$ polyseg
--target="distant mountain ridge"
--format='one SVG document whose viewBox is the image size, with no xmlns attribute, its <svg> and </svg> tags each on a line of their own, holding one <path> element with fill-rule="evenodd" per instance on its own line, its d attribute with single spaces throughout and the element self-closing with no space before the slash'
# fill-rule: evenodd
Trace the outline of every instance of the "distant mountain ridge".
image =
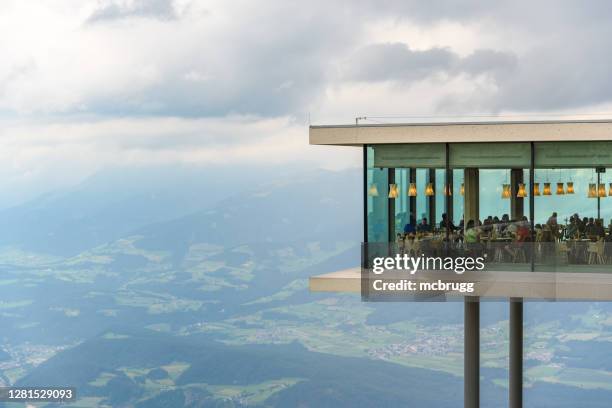
<svg viewBox="0 0 612 408">
<path fill-rule="evenodd" d="M 153 167 L 109 169 L 94 175 L 75 187 L 46 194 L 21 205 L 0 211 L 0 246 L 12 246 L 28 251 L 67 256 L 73 255 L 98 245 L 120 238 L 133 231 L 151 224 L 170 220 L 211 207 L 222 200 L 254 187 L 279 178 L 278 168 L 263 166 L 255 167 L 243 166 L 239 168 L 232 166 L 202 167 L 188 166 L 159 166 Z M 290 174 L 304 172 L 304 167 L 288 166 L 285 171 Z"/>
</svg>

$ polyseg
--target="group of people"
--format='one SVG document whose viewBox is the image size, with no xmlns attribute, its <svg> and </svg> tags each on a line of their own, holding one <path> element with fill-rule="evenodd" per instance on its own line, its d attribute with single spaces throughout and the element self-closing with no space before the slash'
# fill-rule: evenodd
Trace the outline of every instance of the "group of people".
<svg viewBox="0 0 612 408">
<path fill-rule="evenodd" d="M 584 217 L 581 219 L 577 213 L 570 217 L 568 226 L 567 227 L 567 236 L 572 239 L 579 239 L 584 238 L 594 240 L 603 239 L 607 241 L 612 241 L 612 234 L 606 235 L 606 230 L 601 219 L 597 219 Z M 612 232 L 612 220 L 610 220 L 610 224 L 608 226 L 608 231 Z"/>
<path fill-rule="evenodd" d="M 457 226 L 450 220 L 446 213 L 444 213 L 437 229 L 432 226 L 428 221 L 426 217 L 421 218 L 420 222 L 415 225 L 413 221 L 405 225 L 403 232 L 405 236 L 432 233 L 436 231 L 443 233 L 448 230 L 455 241 L 463 241 L 470 243 L 492 238 L 512 235 L 516 237 L 518 241 L 524 241 L 528 240 L 530 233 L 529 223 L 527 217 L 522 217 L 518 220 L 511 220 L 509 216 L 505 213 L 501 218 L 490 216 L 483 221 L 479 221 L 469 220 L 465 226 L 462 218 Z"/>
<path fill-rule="evenodd" d="M 419 223 L 411 222 L 405 225 L 403 233 L 397 233 L 397 241 L 401 248 L 406 243 L 420 242 L 426 249 L 437 241 L 452 244 L 449 248 L 462 248 L 479 256 L 486 253 L 499 262 L 526 262 L 533 250 L 537 250 L 538 259 L 554 259 L 556 248 L 555 242 L 568 241 L 569 255 L 573 263 L 587 263 L 586 243 L 591 242 L 612 242 L 612 219 L 608 228 L 604 228 L 602 220 L 585 217 L 581 218 L 577 213 L 573 215 L 563 224 L 559 223 L 557 213 L 553 212 L 545 223 L 533 225 L 533 234 L 529 219 L 525 215 L 513 219 L 506 213 L 502 217 L 488 216 L 483 221 L 470 219 L 465 224 L 463 218 L 456 226 L 445 213 L 439 224 L 434 226 L 429 223 L 426 217 L 422 217 Z M 610 251 L 609 257 L 612 258 L 612 245 L 603 244 L 606 251 Z M 524 244 L 529 242 L 552 244 L 534 246 Z"/>
<path fill-rule="evenodd" d="M 443 233 L 448 230 L 453 236 L 455 240 L 471 243 L 498 238 L 512 238 L 517 242 L 527 242 L 532 240 L 531 225 L 527 217 L 522 216 L 512 220 L 507 213 L 500 218 L 496 216 L 489 216 L 482 220 L 469 220 L 465 226 L 463 218 L 456 227 L 446 214 L 442 214 L 442 218 L 437 229 L 430 224 L 426 217 L 422 217 L 419 223 L 415 225 L 414 220 L 404 226 L 403 235 L 407 236 L 419 234 L 427 234 L 437 232 Z M 612 219 L 608 227 L 608 235 L 601 219 L 589 218 L 585 217 L 581 218 L 577 213 L 571 216 L 567 225 L 561 225 L 558 221 L 558 214 L 554 211 L 545 223 L 534 225 L 534 239 L 539 242 L 555 242 L 565 239 L 583 239 L 612 241 Z"/>
</svg>

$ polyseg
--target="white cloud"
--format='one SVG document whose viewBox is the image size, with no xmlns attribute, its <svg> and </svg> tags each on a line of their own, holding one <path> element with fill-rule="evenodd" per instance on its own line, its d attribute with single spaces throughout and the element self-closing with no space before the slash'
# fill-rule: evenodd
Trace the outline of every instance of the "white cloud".
<svg viewBox="0 0 612 408">
<path fill-rule="evenodd" d="M 305 8 L 303 2 L 272 0 L 264 2 L 207 0 L 9 0 L 0 2 L 0 116 L 3 120 L 0 135 L 0 171 L 5 188 L 48 180 L 50 186 L 82 177 L 101 167 L 120 162 L 137 164 L 167 162 L 227 163 L 310 160 L 322 166 L 359 164 L 359 153 L 354 149 L 307 147 L 307 116 L 315 123 L 352 122 L 357 115 L 441 115 L 506 112 L 602 110 L 612 103 L 607 77 L 612 61 L 604 51 L 612 40 L 607 2 L 594 2 L 590 8 L 571 2 L 468 1 L 460 5 L 450 0 L 312 1 Z M 363 72 L 365 59 L 353 60 L 353 71 L 364 75 L 349 78 L 346 63 L 368 44 L 377 48 L 390 43 L 398 44 L 401 58 L 391 59 L 392 53 L 371 62 L 370 71 L 382 73 L 374 80 Z M 443 49 L 449 64 L 425 57 Z M 416 67 L 421 73 L 415 76 L 407 67 Z"/>
<path fill-rule="evenodd" d="M 238 116 L 219 118 L 200 118 L 154 117 L 102 119 L 80 118 L 52 122 L 46 121 L 40 122 L 9 120 L 0 123 L 0 176 L 3 180 L 0 191 L 9 192 L 13 201 L 18 201 L 31 195 L 25 186 L 30 185 L 47 190 L 76 183 L 102 168 L 117 166 L 143 166 L 169 164 L 189 164 L 201 166 L 259 164 L 265 165 L 290 164 L 301 161 L 311 162 L 314 166 L 332 169 L 360 166 L 361 153 L 359 149 L 342 149 L 318 146 L 308 146 L 307 127 L 288 118 L 263 118 Z"/>
</svg>

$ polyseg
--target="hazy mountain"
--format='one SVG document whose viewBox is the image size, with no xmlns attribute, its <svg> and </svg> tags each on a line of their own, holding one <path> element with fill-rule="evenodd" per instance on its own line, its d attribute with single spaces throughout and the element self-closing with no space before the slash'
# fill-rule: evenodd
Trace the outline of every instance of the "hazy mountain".
<svg viewBox="0 0 612 408">
<path fill-rule="evenodd" d="M 360 198 L 361 177 L 357 169 L 338 172 L 314 170 L 297 176 L 286 176 L 273 183 L 263 183 L 244 192 L 235 194 L 210 208 L 173 220 L 148 226 L 132 232 L 143 237 L 136 245 L 148 249 L 174 250 L 179 258 L 186 252 L 190 244 L 203 243 L 228 247 L 246 244 L 284 244 L 314 241 L 326 243 L 349 240 L 358 245 L 362 232 L 362 218 Z"/>
<path fill-rule="evenodd" d="M 44 195 L 21 205 L 0 211 L 0 246 L 14 246 L 30 251 L 64 255 L 73 255 L 92 247 L 121 237 L 133 230 L 157 222 L 173 219 L 210 206 L 245 189 L 264 183 L 269 179 L 278 177 L 278 169 L 264 166 L 255 168 L 244 167 L 238 168 L 227 166 L 207 167 L 183 166 L 136 167 L 117 168 L 104 171 L 90 177 L 75 187 Z M 290 173 L 304 169 L 290 166 L 285 170 Z"/>
</svg>

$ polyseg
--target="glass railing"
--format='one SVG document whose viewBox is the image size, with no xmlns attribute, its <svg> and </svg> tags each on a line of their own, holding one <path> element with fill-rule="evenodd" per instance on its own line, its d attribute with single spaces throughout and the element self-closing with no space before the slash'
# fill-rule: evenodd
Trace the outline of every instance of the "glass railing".
<svg viewBox="0 0 612 408">
<path fill-rule="evenodd" d="M 586 300 L 612 300 L 612 274 L 608 283 L 606 275 L 612 273 L 612 242 L 582 239 L 551 242 L 518 242 L 509 238 L 490 239 L 473 242 L 449 239 L 445 236 L 432 234 L 398 241 L 393 243 L 369 243 L 362 246 L 362 296 L 367 300 L 451 300 L 457 297 L 473 295 L 500 299 L 518 297 L 547 300 L 565 299 Z M 409 283 L 419 288 L 394 289 Z M 471 283 L 474 290 L 468 290 Z"/>
</svg>

